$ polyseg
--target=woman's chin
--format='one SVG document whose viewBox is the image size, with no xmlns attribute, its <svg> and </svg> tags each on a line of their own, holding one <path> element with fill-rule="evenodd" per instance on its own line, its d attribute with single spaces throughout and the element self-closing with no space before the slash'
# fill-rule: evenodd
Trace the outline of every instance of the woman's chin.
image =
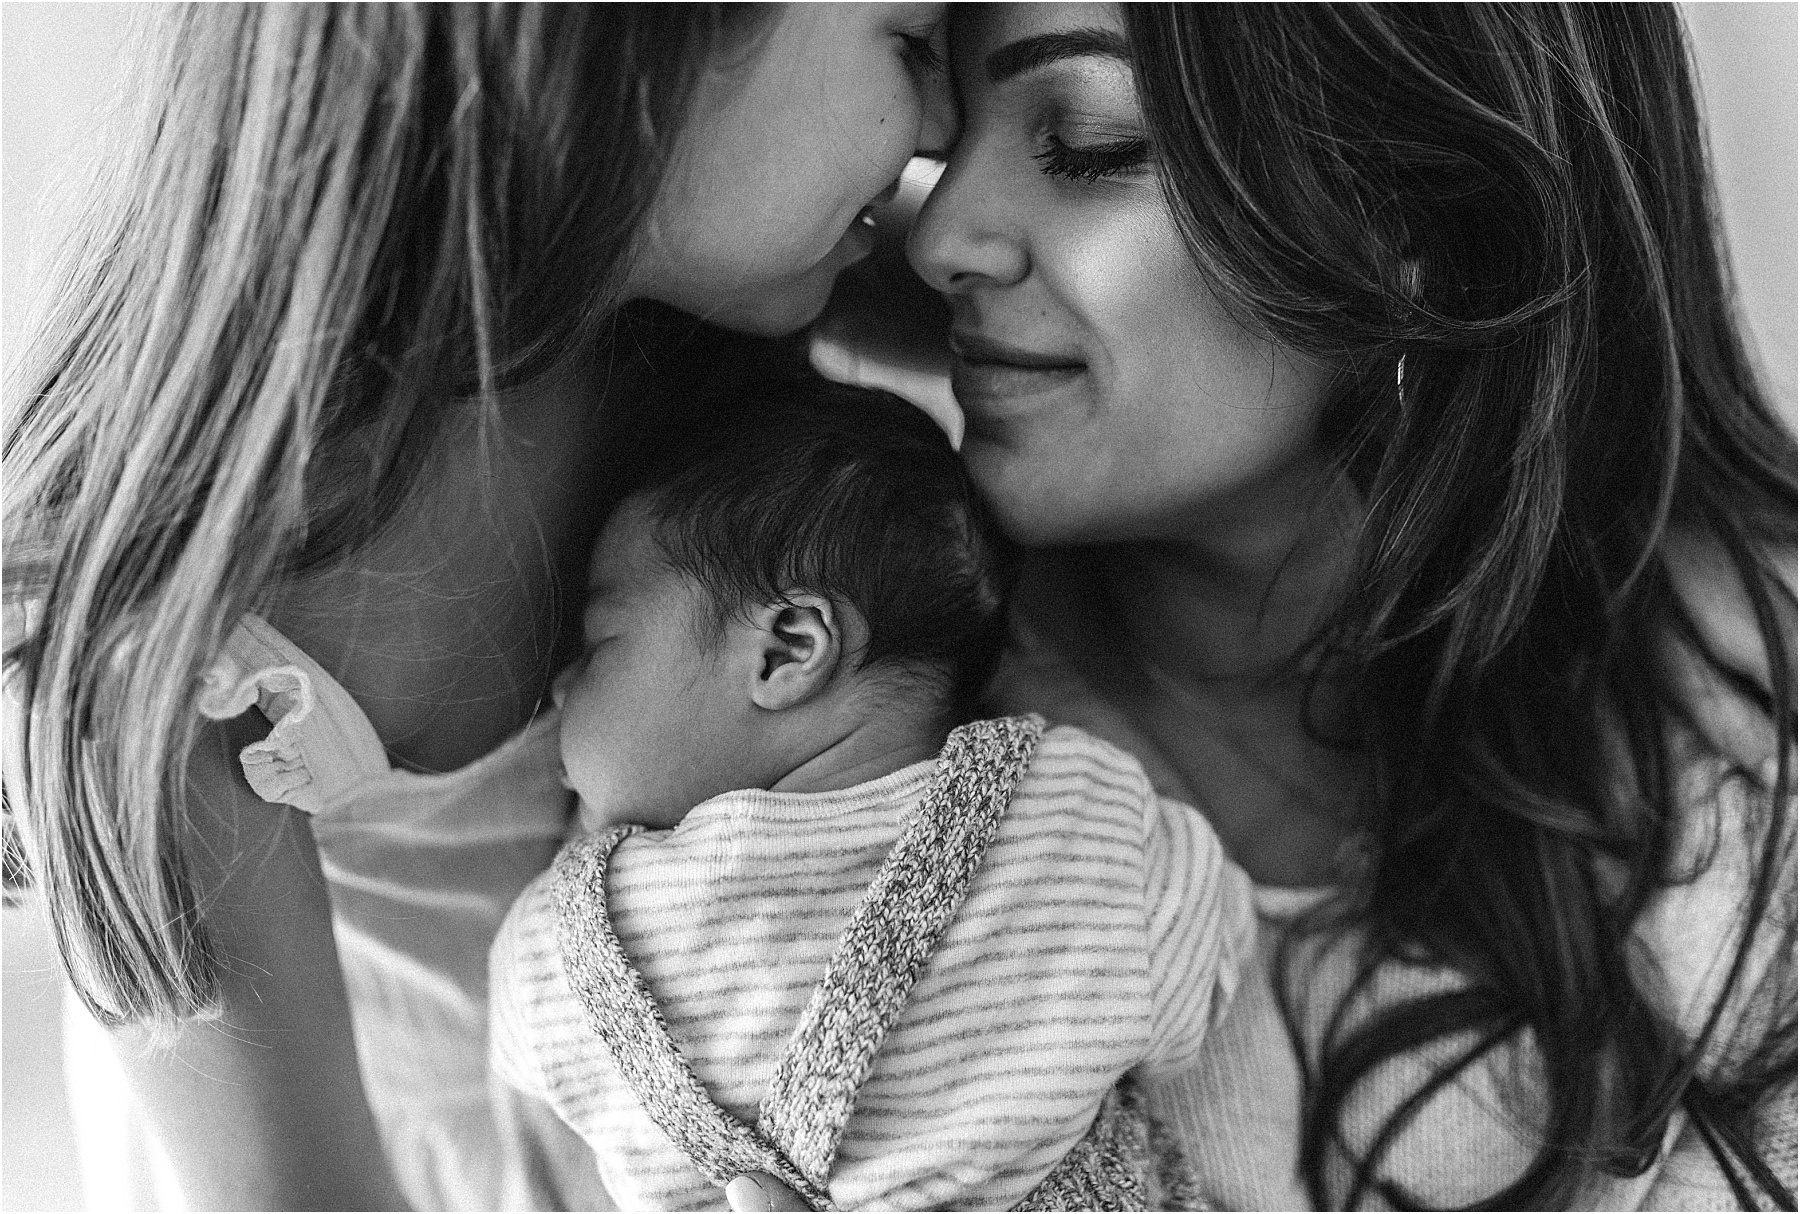
<svg viewBox="0 0 1800 1214">
<path fill-rule="evenodd" d="M 965 439 L 961 452 L 974 482 L 1008 540 L 1027 548 L 1051 547 L 1080 542 L 1084 531 L 1080 507 L 1052 489 L 1057 479 L 1056 473 L 1031 474 L 1019 467 L 1018 457 L 997 444 L 977 438 L 972 431 Z"/>
</svg>

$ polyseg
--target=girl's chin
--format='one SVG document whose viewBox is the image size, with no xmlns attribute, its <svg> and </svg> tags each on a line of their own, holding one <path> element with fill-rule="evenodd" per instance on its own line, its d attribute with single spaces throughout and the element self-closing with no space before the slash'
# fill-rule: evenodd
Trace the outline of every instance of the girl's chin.
<svg viewBox="0 0 1800 1214">
<path fill-rule="evenodd" d="M 818 318 L 829 299 L 835 272 L 829 275 L 809 276 L 784 288 L 742 298 L 726 305 L 704 319 L 735 331 L 759 337 L 776 338 L 799 332 Z"/>
<path fill-rule="evenodd" d="M 872 220 L 865 217 L 866 207 L 846 229 L 834 247 L 828 260 L 836 261 L 836 272 L 866 258 L 874 251 L 877 241 L 877 230 Z"/>
<path fill-rule="evenodd" d="M 784 336 L 795 333 L 819 319 L 830 300 L 839 275 L 844 269 L 862 259 L 867 251 L 858 251 L 864 238 L 872 242 L 873 237 L 860 235 L 866 228 L 856 224 L 827 255 L 803 272 L 783 282 L 764 285 L 761 289 L 741 292 L 736 301 L 736 309 L 747 318 L 746 322 L 728 326 L 760 336 Z"/>
</svg>

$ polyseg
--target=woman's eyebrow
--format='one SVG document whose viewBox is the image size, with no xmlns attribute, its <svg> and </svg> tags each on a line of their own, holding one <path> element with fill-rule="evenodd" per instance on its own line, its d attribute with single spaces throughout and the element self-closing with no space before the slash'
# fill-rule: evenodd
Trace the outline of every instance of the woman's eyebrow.
<svg viewBox="0 0 1800 1214">
<path fill-rule="evenodd" d="M 1130 63 L 1129 45 L 1120 33 L 1101 28 L 1078 28 L 1028 37 L 1008 44 L 990 53 L 984 61 L 984 70 L 990 82 L 997 85 L 1020 74 L 1063 59 L 1088 56 L 1102 56 Z"/>
</svg>

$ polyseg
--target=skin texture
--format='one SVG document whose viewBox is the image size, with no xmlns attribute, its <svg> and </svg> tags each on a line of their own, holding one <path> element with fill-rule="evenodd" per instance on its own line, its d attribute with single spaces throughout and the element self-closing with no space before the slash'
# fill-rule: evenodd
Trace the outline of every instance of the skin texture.
<svg viewBox="0 0 1800 1214">
<path fill-rule="evenodd" d="M 558 682 L 565 778 L 598 820 L 672 828 L 698 803 L 731 790 L 756 788 L 809 793 L 849 787 L 932 756 L 942 742 L 939 707 L 929 694 L 899 695 L 883 687 L 879 674 L 854 664 L 867 631 L 854 610 L 816 595 L 795 591 L 783 603 L 746 606 L 715 631 L 710 601 L 703 587 L 670 565 L 655 538 L 655 524 L 641 499 L 632 498 L 609 521 L 594 552 L 583 659 Z"/>
<path fill-rule="evenodd" d="M 1220 307 L 1184 248 L 1149 163 L 1090 179 L 1048 175 L 1043 154 L 1125 144 L 1143 135 L 1130 67 L 1106 54 L 1064 59 L 995 83 L 986 70 L 992 52 L 1043 34 L 1096 30 L 1123 37 L 1112 6 L 1022 4 L 959 7 L 952 26 L 952 73 L 964 117 L 963 133 L 908 240 L 912 266 L 951 306 L 954 387 L 967 424 L 961 454 L 1009 533 L 1030 546 L 1081 546 L 1073 558 L 1047 553 L 1027 562 L 1014 611 L 1103 688 L 1134 730 L 1131 742 L 1163 790 L 1201 807 L 1243 867 L 1260 881 L 1303 885 L 1326 877 L 1349 830 L 1340 801 L 1358 776 L 1300 729 L 1303 684 L 1282 666 L 1334 595 L 1346 552 L 1341 489 L 1328 476 L 1316 429 L 1333 370 L 1273 345 L 1239 324 Z M 734 1210 L 804 1209 L 775 1179 L 757 1175 L 726 1190 Z M 1178 695 L 1144 673 L 1151 658 Z M 1091 577 L 1101 583 L 1095 596 L 1069 593 Z M 1330 724 L 1330 683 L 1315 706 Z M 1104 722 L 1074 719 L 1105 737 Z"/>
<path fill-rule="evenodd" d="M 909 240 L 912 264 L 950 303 L 955 392 L 968 420 L 962 455 L 1010 534 L 1032 547 L 1080 546 L 1073 558 L 1047 553 L 1029 563 L 1016 599 L 1018 614 L 1098 684 L 1155 751 L 1141 755 L 1167 791 L 1206 811 L 1233 854 L 1258 880 L 1299 885 L 1327 877 L 1352 824 L 1345 817 L 1359 774 L 1300 727 L 1306 680 L 1288 661 L 1336 597 L 1358 503 L 1331 473 L 1316 431 L 1334 369 L 1269 342 L 1220 307 L 1179 236 L 1146 149 L 1133 78 L 1117 11 L 1104 5 L 999 5 L 957 10 L 951 71 L 963 107 L 964 131 Z M 1018 52 L 1048 34 L 1085 39 L 1087 53 L 1030 62 Z M 1327 729 L 1337 708 L 1328 679 L 1312 709 Z"/>
<path fill-rule="evenodd" d="M 754 692 L 763 672 L 760 631 L 740 619 L 726 622 L 723 635 L 711 637 L 705 590 L 665 562 L 653 536 L 653 526 L 641 503 L 627 502 L 608 523 L 596 548 L 584 627 L 585 653 L 561 701 L 564 769 L 568 783 L 607 823 L 628 821 L 672 827 L 694 804 L 726 790 L 772 781 L 780 772 L 761 773 L 754 740 Z M 834 631 L 813 617 L 770 637 L 770 663 L 833 661 Z"/>
<path fill-rule="evenodd" d="M 772 28 L 755 37 L 746 62 L 723 64 L 701 81 L 691 114 L 676 147 L 672 168 L 651 213 L 629 289 L 732 329 L 768 335 L 791 332 L 819 314 L 839 271 L 871 252 L 874 229 L 858 217 L 890 192 L 916 150 L 947 147 L 955 133 L 955 117 L 941 71 L 927 65 L 944 54 L 943 4 L 807 4 L 788 6 Z"/>
<path fill-rule="evenodd" d="M 735 1178 L 726 1188 L 726 1197 L 733 1211 L 754 1211 L 760 1213 L 768 1211 L 801 1211 L 810 1209 L 809 1204 L 768 1174 L 757 1172 Z"/>
<path fill-rule="evenodd" d="M 235 754 L 257 736 L 242 718 L 209 728 L 190 758 L 189 776 L 197 790 L 198 811 L 191 816 L 196 875 L 213 893 L 211 925 L 219 948 L 237 960 L 227 975 L 223 1021 L 185 1026 L 164 1046 L 140 1028 L 119 1031 L 120 1058 L 148 1112 L 157 1123 L 190 1209 L 405 1209 L 404 1200 L 388 1171 L 362 1090 L 347 1025 L 341 1023 L 346 1000 L 315 846 L 306 814 L 284 809 L 274 814 L 235 778 Z M 269 1123 L 304 1123 L 310 1156 L 265 1131 Z M 201 1111 L 223 1109 L 230 1115 L 209 1117 Z M 318 1167 L 321 1156 L 337 1162 L 335 1167 Z"/>
<path fill-rule="evenodd" d="M 398 766 L 451 771 L 489 752 L 528 720 L 547 688 L 558 629 L 556 584 L 561 570 L 584 561 L 599 521 L 592 516 L 603 452 L 595 407 L 609 385 L 600 367 L 568 366 L 500 403 L 505 431 L 485 448 L 475 443 L 472 405 L 441 402 L 470 416 L 381 541 L 347 565 L 290 586 L 268 612 L 272 622 L 350 690 Z M 131 1031 L 120 1035 L 121 1053 L 195 1209 L 399 1208 L 401 1200 L 381 1153 L 359 1078 L 319 857 L 303 813 L 262 803 L 246 785 L 233 755 L 268 726 L 252 715 L 203 731 L 191 771 L 189 817 L 215 825 L 220 836 L 193 853 L 256 857 L 255 861 L 196 873 L 209 924 L 231 959 L 223 1020 L 180 1025 L 161 1043 Z M 942 5 L 874 6 L 831 24 L 795 8 L 734 69 L 757 80 L 766 49 L 787 47 L 783 79 L 818 81 L 822 65 L 861 64 L 852 78 L 830 71 L 832 108 L 797 90 L 786 110 L 757 110 L 768 99 L 713 90 L 706 123 L 806 142 L 805 123 L 837 122 L 835 153 L 788 161 L 779 178 L 742 176 L 743 160 L 714 161 L 704 139 L 691 140 L 679 184 L 661 201 L 628 295 L 663 299 L 758 333 L 796 328 L 816 315 L 842 256 L 833 252 L 865 203 L 886 187 L 915 148 L 948 142 L 953 122 L 942 77 L 908 71 L 900 30 L 928 38 Z M 812 35 L 791 47 L 783 30 L 797 13 Z M 707 211 L 732 190 L 729 211 Z"/>
<path fill-rule="evenodd" d="M 1321 671 L 1310 698 L 1288 660 L 1340 594 L 1361 503 L 1328 469 L 1314 431 L 1329 372 L 1260 341 L 1218 310 L 1175 235 L 1152 175 L 1136 170 L 1076 180 L 1042 177 L 1042 153 L 1140 136 L 1130 71 L 1106 55 L 1061 61 L 998 83 L 987 74 L 988 56 L 1039 34 L 1121 30 L 1113 9 L 1082 5 L 958 6 L 952 30 L 953 74 L 964 109 L 965 132 L 911 239 L 915 267 L 948 297 L 966 341 L 956 391 L 970 417 L 965 456 L 1011 531 L 1031 543 L 1078 545 L 1074 552 L 1035 554 L 1015 600 L 1015 613 L 1085 678 L 1068 702 L 1034 684 L 1004 708 L 1037 707 L 1122 742 L 1142 759 L 1160 788 L 1202 808 L 1236 860 L 1263 884 L 1306 886 L 1328 882 L 1356 825 L 1353 798 L 1365 773 L 1301 728 L 1303 706 L 1325 734 L 1344 719 L 1332 670 Z M 1719 598 L 1699 616 L 1712 651 L 1754 673 L 1764 648 L 1745 601 Z M 1698 718 L 1731 734 L 1720 743 L 1751 765 L 1770 752 L 1769 729 L 1716 685 L 1693 700 Z M 1674 573 L 1685 597 L 1694 585 L 1738 586 L 1724 562 L 1675 544 Z M 770 1177 L 727 1189 L 736 1210 L 798 1209 Z M 992 356 L 996 341 L 1037 353 L 1037 367 L 1008 366 Z"/>
<path fill-rule="evenodd" d="M 1149 162 L 1092 181 L 1053 176 L 1042 156 L 1144 138 L 1129 64 L 1099 54 L 1065 59 L 992 85 L 982 60 L 998 46 L 1050 30 L 1097 28 L 1122 33 L 1117 16 L 1103 5 L 997 7 L 958 41 L 952 65 L 966 107 L 964 135 L 914 229 L 908 246 L 914 266 L 951 303 L 956 392 L 969 424 L 962 453 L 1013 534 L 1028 543 L 1089 543 L 1161 534 L 1186 537 L 1196 524 L 1215 529 L 1264 512 L 1263 500 L 1315 459 L 1314 433 L 1332 370 L 1275 347 L 1237 324 L 1217 304 L 1181 241 Z M 993 345 L 1057 367 L 1021 367 Z"/>
</svg>

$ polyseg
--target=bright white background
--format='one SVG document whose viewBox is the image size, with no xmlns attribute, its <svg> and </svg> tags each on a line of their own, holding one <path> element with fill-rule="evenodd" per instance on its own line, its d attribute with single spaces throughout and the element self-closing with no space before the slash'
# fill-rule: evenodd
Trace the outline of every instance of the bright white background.
<svg viewBox="0 0 1800 1214">
<path fill-rule="evenodd" d="M 1796 393 L 1796 6 L 1786 3 L 1701 3 L 1685 5 L 1698 57 L 1724 217 L 1743 307 L 1772 384 L 1792 425 Z M 26 327 L 46 259 L 68 212 L 67 200 L 99 152 L 98 132 L 112 109 L 131 43 L 131 5 L 11 2 L 0 6 L 0 352 L 8 361 Z M 8 907 L 0 947 L 4 1005 L 0 1017 L 0 1210 L 80 1209 L 80 1189 L 60 1077 L 59 988 L 44 930 L 30 911 Z"/>
</svg>

